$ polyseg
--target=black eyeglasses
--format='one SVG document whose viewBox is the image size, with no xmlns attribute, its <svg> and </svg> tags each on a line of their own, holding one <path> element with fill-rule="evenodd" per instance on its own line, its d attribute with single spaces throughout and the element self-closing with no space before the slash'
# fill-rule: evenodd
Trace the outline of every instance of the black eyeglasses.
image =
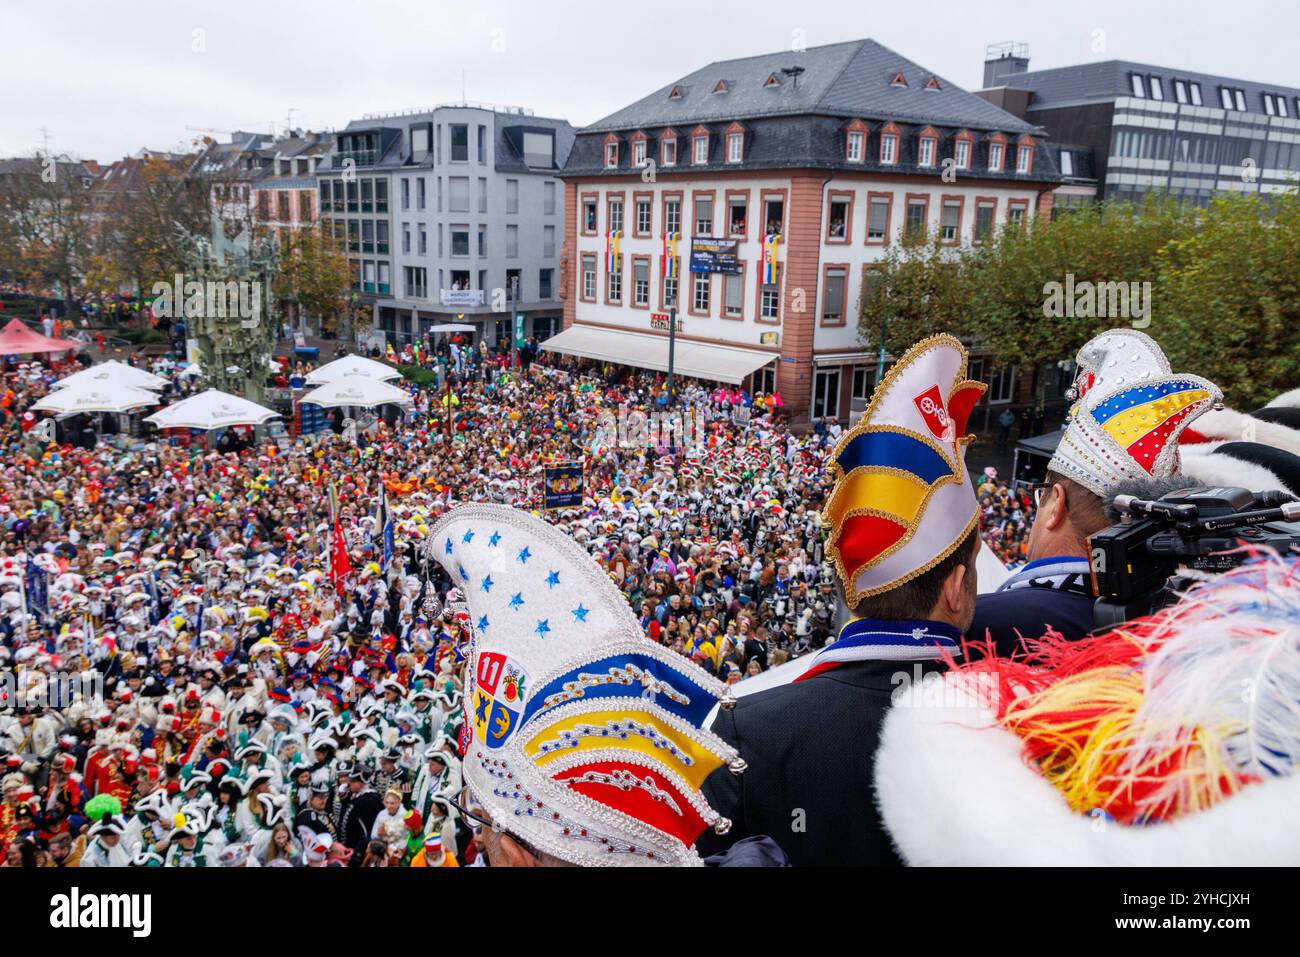
<svg viewBox="0 0 1300 957">
<path fill-rule="evenodd" d="M 1033 501 L 1036 508 L 1041 507 L 1041 500 L 1043 495 L 1055 487 L 1056 483 L 1052 482 L 1043 482 L 1031 484 L 1030 489 Z"/>
</svg>

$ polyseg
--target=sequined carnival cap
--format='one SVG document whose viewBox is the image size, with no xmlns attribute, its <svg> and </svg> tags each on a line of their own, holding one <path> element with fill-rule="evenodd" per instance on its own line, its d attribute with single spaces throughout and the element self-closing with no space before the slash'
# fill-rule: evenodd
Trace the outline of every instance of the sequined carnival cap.
<svg viewBox="0 0 1300 957">
<path fill-rule="evenodd" d="M 463 770 L 466 783 L 496 826 L 559 858 L 580 865 L 699 864 L 693 843 L 709 826 L 724 834 L 730 823 L 711 809 L 699 791 L 706 777 L 724 764 L 737 774 L 745 767 L 734 750 L 703 726 L 714 705 L 731 700 L 726 686 L 678 654 L 647 639 L 624 596 L 580 546 L 545 521 L 503 505 L 469 504 L 454 508 L 431 528 L 427 548 L 463 592 L 472 632 L 464 701 Z"/>
<path fill-rule="evenodd" d="M 974 437 L 966 434 L 967 419 L 986 387 L 967 378 L 967 352 L 958 339 L 943 333 L 917 342 L 894 364 L 875 391 L 860 422 L 843 437 L 834 452 L 830 469 L 836 480 L 823 517 L 830 528 L 828 551 L 839 573 L 849 605 L 901 585 L 941 563 L 967 536 L 978 522 L 978 504 L 964 464 L 965 448 Z"/>
<path fill-rule="evenodd" d="M 1178 437 L 1201 414 L 1222 403 L 1222 392 L 1212 383 L 1198 376 L 1173 374 L 1162 350 L 1151 338 L 1136 330 L 1118 329 L 1102 333 L 1085 344 L 1077 355 L 1078 370 L 1071 396 L 1075 401 L 1068 415 L 1068 422 L 1048 469 L 1075 481 L 1102 498 L 1120 481 L 1175 477 L 1180 471 Z"/>
</svg>

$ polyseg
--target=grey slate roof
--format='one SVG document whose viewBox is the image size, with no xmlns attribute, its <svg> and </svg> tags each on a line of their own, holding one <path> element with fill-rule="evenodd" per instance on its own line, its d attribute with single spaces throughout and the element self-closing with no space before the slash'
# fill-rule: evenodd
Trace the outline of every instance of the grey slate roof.
<svg viewBox="0 0 1300 957">
<path fill-rule="evenodd" d="M 709 64 L 583 129 L 583 133 L 671 126 L 684 133 L 695 123 L 753 119 L 766 116 L 820 114 L 868 119 L 891 119 L 900 123 L 935 124 L 1017 133 L 1042 131 L 870 39 L 866 39 L 809 48 L 801 52 L 787 51 Z M 780 72 L 785 67 L 804 67 L 804 72 L 795 79 Z M 890 85 L 900 70 L 908 83 L 906 87 Z M 728 93 L 713 93 L 719 80 L 728 80 Z M 940 89 L 925 90 L 926 80 L 935 75 Z M 766 88 L 765 81 L 774 73 L 780 83 Z M 668 97 L 675 86 L 683 91 L 679 100 Z"/>
<path fill-rule="evenodd" d="M 567 120 L 506 112 L 497 112 L 495 127 L 494 159 L 496 170 L 503 172 L 529 172 L 521 153 L 510 140 L 505 130 L 520 127 L 526 129 L 555 131 L 556 171 L 563 169 L 572 147 L 576 130 Z M 341 133 L 380 131 L 390 131 L 391 140 L 382 136 L 379 142 L 389 144 L 370 169 L 396 169 L 416 167 L 433 167 L 435 154 L 430 154 L 424 162 L 408 163 L 410 147 L 407 141 L 410 125 L 434 121 L 434 111 L 391 117 L 353 120 L 344 127 Z M 331 155 L 339 150 L 337 137 L 331 149 Z M 327 163 L 320 168 L 322 172 L 328 171 L 330 167 Z"/>
<path fill-rule="evenodd" d="M 1165 102 L 1175 102 L 1173 83 L 1175 79 L 1196 82 L 1201 86 L 1203 107 L 1219 107 L 1219 86 L 1239 88 L 1245 92 L 1247 112 L 1264 114 L 1261 93 L 1283 94 L 1293 99 L 1287 110 L 1291 116 L 1297 115 L 1295 98 L 1300 96 L 1300 88 L 1262 83 L 1119 60 L 1098 62 L 1010 75 L 1002 78 L 1001 85 L 1012 89 L 1031 90 L 1034 95 L 1029 105 L 1030 110 L 1090 102 L 1103 102 L 1132 95 L 1130 76 L 1134 72 L 1161 78 Z"/>
</svg>

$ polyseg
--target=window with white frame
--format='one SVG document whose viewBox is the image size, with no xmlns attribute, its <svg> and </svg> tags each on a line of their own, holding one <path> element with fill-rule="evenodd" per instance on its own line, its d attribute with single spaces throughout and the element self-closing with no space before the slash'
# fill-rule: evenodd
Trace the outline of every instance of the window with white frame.
<svg viewBox="0 0 1300 957">
<path fill-rule="evenodd" d="M 711 282 L 712 274 L 706 273 L 693 273 L 692 290 L 692 308 L 694 312 L 703 313 L 708 313 L 710 305 Z"/>
<path fill-rule="evenodd" d="M 1131 91 L 1133 96 L 1139 98 L 1146 98 L 1146 94 L 1143 75 L 1136 73 L 1130 74 Z"/>
<path fill-rule="evenodd" d="M 881 136 L 881 151 L 880 162 L 884 165 L 891 165 L 896 163 L 897 159 L 897 146 L 898 138 L 896 134 L 889 133 Z"/>
<path fill-rule="evenodd" d="M 633 164 L 637 167 L 644 167 L 647 161 L 646 144 L 646 140 L 638 140 L 633 142 Z"/>
<path fill-rule="evenodd" d="M 1176 102 L 1180 104 L 1188 104 L 1189 102 L 1185 81 L 1178 79 L 1174 79 L 1174 90 Z"/>
<path fill-rule="evenodd" d="M 732 274 L 726 274 L 724 282 L 724 315 L 733 318 L 743 316 L 744 276 L 741 272 Z"/>
<path fill-rule="evenodd" d="M 665 276 L 663 280 L 663 285 L 664 307 L 673 307 L 677 305 L 677 301 L 679 285 L 679 277 L 675 276 Z"/>
<path fill-rule="evenodd" d="M 609 201 L 608 217 L 610 231 L 623 231 L 623 204 L 621 199 L 614 199 Z"/>
<path fill-rule="evenodd" d="M 872 196 L 869 203 L 869 214 L 867 238 L 871 242 L 883 242 L 886 238 L 890 217 L 891 201 L 889 197 Z"/>
<path fill-rule="evenodd" d="M 672 233 L 681 233 L 681 200 L 674 198 L 665 201 L 664 213 L 665 219 L 664 228 L 665 232 Z"/>
<path fill-rule="evenodd" d="M 584 255 L 582 259 L 583 277 L 583 298 L 587 300 L 595 300 L 597 288 L 596 261 L 595 255 Z"/>
<path fill-rule="evenodd" d="M 743 146 L 744 138 L 742 133 L 735 132 L 728 135 L 728 163 L 741 163 L 743 159 Z"/>
<path fill-rule="evenodd" d="M 1032 158 L 1032 147 L 1028 145 L 1020 145 L 1017 151 L 1017 173 L 1024 174 L 1029 172 Z"/>
<path fill-rule="evenodd" d="M 1233 99 L 1231 89 L 1227 87 L 1220 87 L 1221 101 L 1221 105 L 1224 110 L 1233 110 Z"/>
<path fill-rule="evenodd" d="M 618 145 L 614 142 L 606 143 L 605 150 L 605 164 L 606 168 L 616 168 L 618 165 Z"/>
<path fill-rule="evenodd" d="M 847 274 L 845 269 L 841 267 L 833 267 L 826 270 L 823 288 L 822 321 L 828 324 L 841 324 L 844 320 L 845 289 Z"/>
<path fill-rule="evenodd" d="M 775 283 L 762 285 L 760 299 L 760 317 L 767 320 L 774 320 L 779 318 L 780 302 L 780 284 L 782 273 L 782 267 L 779 263 L 776 267 Z"/>
<path fill-rule="evenodd" d="M 934 165 L 935 147 L 936 141 L 931 137 L 923 137 L 919 140 L 918 165 L 928 167 Z"/>
<path fill-rule="evenodd" d="M 651 200 L 647 199 L 638 199 L 636 202 L 636 232 L 641 235 L 647 235 L 651 232 L 652 226 L 652 207 Z"/>
<path fill-rule="evenodd" d="M 694 235 L 705 237 L 711 236 L 713 228 L 713 201 L 711 197 L 700 197 L 695 199 L 694 205 L 695 213 L 695 228 Z"/>
<path fill-rule="evenodd" d="M 957 169 L 964 170 L 970 168 L 970 141 L 965 139 L 960 139 L 955 142 L 954 151 L 954 164 Z"/>
<path fill-rule="evenodd" d="M 649 260 L 636 260 L 633 265 L 634 273 L 634 305 L 639 306 L 649 306 Z"/>
<path fill-rule="evenodd" d="M 1002 171 L 1004 159 L 1004 146 L 1000 143 L 991 143 L 989 149 L 989 167 L 990 171 L 998 172 Z"/>
<path fill-rule="evenodd" d="M 668 137 L 663 140 L 661 161 L 663 166 L 672 166 L 676 164 L 677 144 L 677 139 L 674 137 Z"/>
<path fill-rule="evenodd" d="M 1010 225 L 1017 226 L 1021 225 L 1024 221 L 1025 208 L 1023 204 L 1008 205 L 1007 220 Z"/>
<path fill-rule="evenodd" d="M 962 204 L 960 200 L 945 200 L 942 205 L 941 216 L 941 229 L 943 242 L 958 242 L 959 235 Z"/>
<path fill-rule="evenodd" d="M 696 136 L 693 142 L 693 165 L 706 165 L 708 161 L 708 136 Z"/>
<path fill-rule="evenodd" d="M 859 163 L 863 161 L 865 152 L 865 136 L 863 131 L 849 131 L 847 136 L 846 155 L 847 161 L 852 162 Z"/>
<path fill-rule="evenodd" d="M 613 270 L 608 272 L 607 277 L 607 297 L 610 302 L 617 303 L 621 303 L 622 299 L 622 279 L 621 270 Z"/>
<path fill-rule="evenodd" d="M 1163 92 L 1163 86 L 1161 78 L 1157 76 L 1149 76 L 1151 99 L 1158 101 L 1162 101 L 1164 97 Z"/>
<path fill-rule="evenodd" d="M 1198 106 L 1202 105 L 1202 97 L 1200 83 L 1193 81 L 1189 81 L 1188 89 L 1190 96 L 1190 101 L 1192 105 Z"/>
</svg>

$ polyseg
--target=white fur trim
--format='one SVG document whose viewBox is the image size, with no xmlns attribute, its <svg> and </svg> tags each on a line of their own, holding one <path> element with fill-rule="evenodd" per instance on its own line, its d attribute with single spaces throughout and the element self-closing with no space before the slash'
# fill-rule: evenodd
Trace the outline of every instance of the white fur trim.
<svg viewBox="0 0 1300 957">
<path fill-rule="evenodd" d="M 1290 489 L 1272 472 L 1260 465 L 1242 460 L 1216 451 L 1218 447 L 1225 443 L 1216 442 L 1189 446 L 1181 448 L 1183 476 L 1194 479 L 1207 485 L 1246 488 L 1253 491 L 1262 491 L 1278 489 L 1300 495 L 1300 490 Z"/>
<path fill-rule="evenodd" d="M 1300 431 L 1275 423 L 1260 420 L 1246 414 L 1225 408 L 1221 410 L 1209 410 L 1197 418 L 1191 429 L 1211 439 L 1255 442 L 1300 455 Z M 1183 444 L 1183 450 L 1195 447 Z"/>
<path fill-rule="evenodd" d="M 1288 407 L 1295 408 L 1300 407 L 1300 388 L 1290 390 L 1279 395 L 1269 402 L 1266 407 Z"/>
<path fill-rule="evenodd" d="M 1073 812 L 1057 790 L 1022 761 L 1018 737 L 991 725 L 992 713 L 978 705 L 964 677 L 948 674 L 935 676 L 905 692 L 887 714 L 875 763 L 876 796 L 886 826 L 907 863 L 919 866 L 1300 866 L 1300 774 L 1251 786 L 1209 810 L 1171 822 L 1145 827 L 1130 827 Z"/>
</svg>

